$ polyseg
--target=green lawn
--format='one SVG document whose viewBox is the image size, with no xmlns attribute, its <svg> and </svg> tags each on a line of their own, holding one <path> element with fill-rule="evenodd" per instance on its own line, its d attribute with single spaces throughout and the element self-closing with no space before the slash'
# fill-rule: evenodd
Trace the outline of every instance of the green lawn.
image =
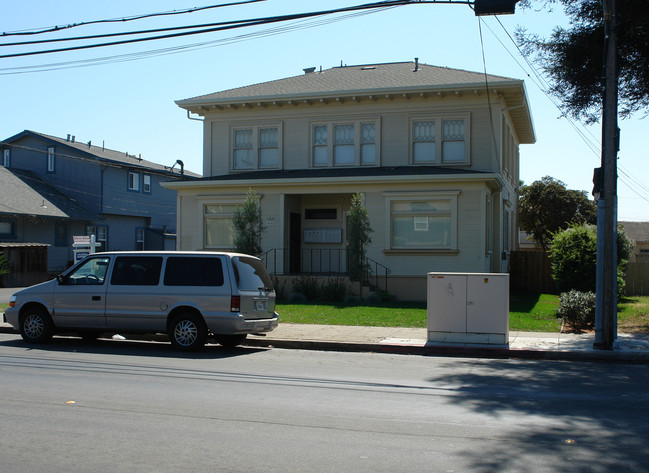
<svg viewBox="0 0 649 473">
<path fill-rule="evenodd" d="M 277 307 L 281 322 L 292 323 L 336 325 L 348 325 L 425 328 L 427 324 L 426 303 L 391 302 L 368 306 L 319 304 L 289 304 L 279 303 Z M 554 310 L 558 303 L 558 296 L 545 294 L 511 294 L 510 300 L 509 328 L 513 331 L 536 331 L 559 332 L 561 323 L 554 315 Z M 621 300 L 618 309 L 618 327 L 620 332 L 649 333 L 649 297 L 632 297 Z M 4 312 L 9 304 L 0 304 L 0 313 Z"/>
<path fill-rule="evenodd" d="M 303 304 L 291 304 L 279 303 L 277 307 L 281 322 L 292 323 L 335 325 L 347 325 L 405 327 L 416 327 L 425 328 L 427 324 L 426 303 L 389 303 L 367 306 L 330 305 L 325 303 Z M 511 294 L 510 301 L 509 328 L 513 331 L 559 332 L 562 322 L 553 314 L 558 304 L 558 296 L 547 294 Z M 649 333 L 649 297 L 624 298 L 620 303 L 618 310 L 618 327 L 621 332 L 636 332 Z"/>
</svg>

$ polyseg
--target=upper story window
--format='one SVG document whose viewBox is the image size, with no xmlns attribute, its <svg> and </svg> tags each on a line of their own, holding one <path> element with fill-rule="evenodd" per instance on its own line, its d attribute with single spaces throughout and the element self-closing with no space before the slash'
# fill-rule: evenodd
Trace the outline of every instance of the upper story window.
<svg viewBox="0 0 649 473">
<path fill-rule="evenodd" d="M 143 174 L 143 192 L 148 193 L 152 192 L 151 191 L 151 175 L 147 174 Z"/>
<path fill-rule="evenodd" d="M 5 239 L 16 239 L 16 223 L 12 220 L 0 220 L 0 238 Z"/>
<path fill-rule="evenodd" d="M 281 127 L 277 126 L 252 126 L 250 127 L 238 127 L 233 129 L 232 164 L 233 169 L 238 170 L 273 169 L 280 167 L 281 155 Z"/>
<path fill-rule="evenodd" d="M 48 147 L 47 152 L 47 172 L 54 173 L 56 169 L 55 162 L 55 148 L 53 147 Z"/>
<path fill-rule="evenodd" d="M 10 168 L 11 166 L 11 162 L 10 158 L 11 156 L 10 151 L 9 149 L 5 149 L 4 151 L 3 149 L 3 166 L 6 168 Z"/>
<path fill-rule="evenodd" d="M 453 117 L 412 118 L 411 123 L 411 164 L 469 164 L 469 119 L 468 115 Z"/>
<path fill-rule="evenodd" d="M 128 172 L 128 187 L 127 185 L 128 190 L 133 191 L 137 191 L 139 192 L 140 177 L 139 173 L 133 172 Z"/>
<path fill-rule="evenodd" d="M 311 142 L 312 146 L 312 166 L 316 167 L 335 166 L 346 166 L 377 165 L 379 160 L 379 124 L 378 120 L 361 120 L 337 123 L 315 124 L 312 128 Z"/>
</svg>

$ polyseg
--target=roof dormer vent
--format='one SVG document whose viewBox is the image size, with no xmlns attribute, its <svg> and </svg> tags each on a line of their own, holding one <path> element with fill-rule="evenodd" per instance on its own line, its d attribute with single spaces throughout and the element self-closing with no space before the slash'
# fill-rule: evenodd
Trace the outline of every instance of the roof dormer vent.
<svg viewBox="0 0 649 473">
<path fill-rule="evenodd" d="M 316 67 L 311 67 L 303 69 L 304 73 L 307 74 L 314 73 L 316 69 Z"/>
</svg>

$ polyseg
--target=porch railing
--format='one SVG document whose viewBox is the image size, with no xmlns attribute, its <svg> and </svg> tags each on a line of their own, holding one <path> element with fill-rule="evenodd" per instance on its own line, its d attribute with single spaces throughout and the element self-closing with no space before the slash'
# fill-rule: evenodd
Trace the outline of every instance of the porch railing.
<svg viewBox="0 0 649 473">
<path fill-rule="evenodd" d="M 347 249 L 306 249 L 294 250 L 279 248 L 275 248 L 265 252 L 259 256 L 271 275 L 314 275 L 337 276 L 347 276 L 349 265 L 349 253 Z M 364 279 L 364 284 L 376 289 L 387 291 L 388 285 L 388 277 L 391 272 L 390 269 L 374 260 L 366 257 L 366 266 L 369 270 Z"/>
</svg>

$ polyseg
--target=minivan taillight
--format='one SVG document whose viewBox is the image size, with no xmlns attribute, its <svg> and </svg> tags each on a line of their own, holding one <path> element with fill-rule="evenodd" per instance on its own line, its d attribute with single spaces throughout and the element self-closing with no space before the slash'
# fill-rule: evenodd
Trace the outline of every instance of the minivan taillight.
<svg viewBox="0 0 649 473">
<path fill-rule="evenodd" d="M 231 296 L 231 312 L 239 312 L 240 310 L 240 296 Z"/>
</svg>

